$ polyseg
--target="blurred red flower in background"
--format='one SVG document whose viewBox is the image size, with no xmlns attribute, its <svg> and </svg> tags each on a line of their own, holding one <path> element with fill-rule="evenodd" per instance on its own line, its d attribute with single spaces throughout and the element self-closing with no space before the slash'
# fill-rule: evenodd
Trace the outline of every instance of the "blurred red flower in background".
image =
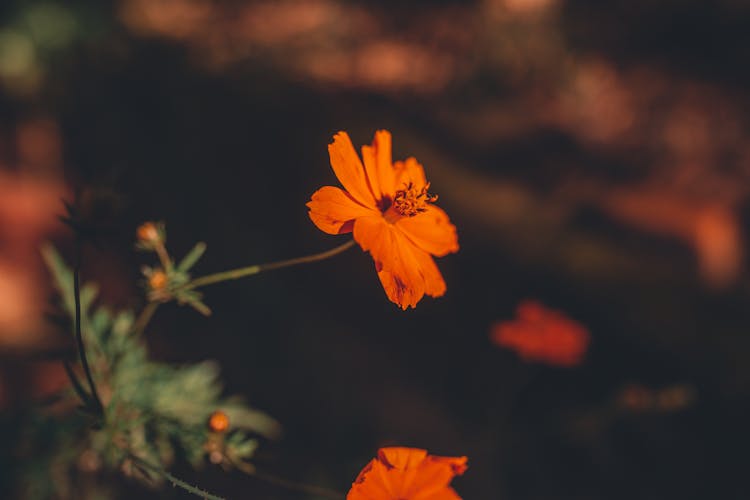
<svg viewBox="0 0 750 500">
<path fill-rule="evenodd" d="M 562 312 L 549 309 L 535 301 L 528 300 L 520 303 L 517 308 L 515 320 L 498 322 L 492 327 L 491 336 L 492 341 L 499 346 L 509 348 L 515 351 L 526 361 L 539 362 L 557 366 L 570 367 L 578 365 L 583 361 L 590 339 L 590 334 L 584 326 L 568 317 Z"/>
<path fill-rule="evenodd" d="M 347 496 L 348 500 L 460 500 L 459 495 L 448 485 L 456 475 L 462 475 L 467 468 L 467 457 L 441 457 L 428 455 L 427 450 L 401 447 L 380 448 L 376 458 L 369 462 L 359 474 Z"/>
</svg>

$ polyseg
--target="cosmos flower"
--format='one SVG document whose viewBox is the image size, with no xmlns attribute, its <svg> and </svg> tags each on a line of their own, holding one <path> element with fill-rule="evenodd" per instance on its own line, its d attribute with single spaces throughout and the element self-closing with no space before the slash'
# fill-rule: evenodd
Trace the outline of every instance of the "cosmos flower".
<svg viewBox="0 0 750 500">
<path fill-rule="evenodd" d="M 308 205 L 310 218 L 318 228 L 329 234 L 353 233 L 354 240 L 373 257 L 378 276 L 389 299 L 404 309 L 415 306 L 425 294 L 434 297 L 442 296 L 446 290 L 446 284 L 432 257 L 440 257 L 459 250 L 456 229 L 445 212 L 433 204 L 438 198 L 428 193 L 429 187 L 423 168 L 414 158 L 393 162 L 391 156 L 391 134 L 382 130 L 376 132 L 372 145 L 362 147 L 362 163 L 347 133 L 338 132 L 328 148 L 332 167 L 343 188 L 325 186 L 314 193 Z"/>
<path fill-rule="evenodd" d="M 518 353 L 524 360 L 545 363 L 552 365 L 566 367 L 576 366 L 582 362 L 588 347 L 590 335 L 584 326 L 566 316 L 561 312 L 549 309 L 534 301 L 524 301 L 517 306 L 517 319 L 500 322 L 492 327 L 491 338 L 495 344 L 512 349 Z"/>
<path fill-rule="evenodd" d="M 462 475 L 467 468 L 467 457 L 441 457 L 428 455 L 427 451 L 421 449 L 398 447 L 380 448 L 376 458 L 369 462 L 359 474 L 347 495 L 347 500 L 462 500 L 449 484 L 456 475 Z"/>
</svg>

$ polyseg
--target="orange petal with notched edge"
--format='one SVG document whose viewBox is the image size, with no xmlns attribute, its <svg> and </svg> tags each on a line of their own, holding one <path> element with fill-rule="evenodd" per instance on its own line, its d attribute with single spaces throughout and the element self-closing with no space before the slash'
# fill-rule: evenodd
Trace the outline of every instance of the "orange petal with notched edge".
<svg viewBox="0 0 750 500">
<path fill-rule="evenodd" d="M 355 220 L 354 227 L 354 239 L 359 243 L 363 250 L 370 252 L 375 262 L 379 277 L 386 293 L 390 300 L 405 309 L 409 306 L 415 307 L 417 302 L 422 298 L 425 292 L 425 281 L 420 271 L 420 265 L 412 249 L 413 245 L 393 226 L 379 217 L 366 217 Z"/>
<path fill-rule="evenodd" d="M 402 493 L 407 498 L 427 498 L 431 499 L 444 498 L 454 498 L 455 492 L 451 489 L 448 486 L 454 477 L 463 473 L 466 469 L 467 457 L 441 457 L 429 456 L 419 465 L 419 472 L 410 483 L 407 490 Z"/>
<path fill-rule="evenodd" d="M 376 204 L 374 195 L 369 185 L 365 170 L 355 150 L 350 138 L 346 132 L 339 132 L 334 137 L 334 141 L 328 147 L 331 165 L 337 177 L 347 192 L 358 202 L 367 207 L 375 208 Z"/>
<path fill-rule="evenodd" d="M 390 132 L 384 130 L 380 130 L 376 132 L 373 143 L 376 155 L 377 174 L 381 191 L 384 196 L 393 197 L 395 193 L 395 174 L 392 159 L 392 141 Z"/>
<path fill-rule="evenodd" d="M 357 219 L 354 224 L 354 238 L 365 251 L 369 251 L 375 262 L 379 278 L 389 299 L 404 309 L 415 306 L 425 293 L 433 297 L 443 296 L 447 288 L 441 274 L 429 253 L 416 247 L 402 232 L 387 222 L 382 217 L 372 216 Z"/>
<path fill-rule="evenodd" d="M 379 201 L 385 198 L 393 198 L 395 194 L 394 170 L 392 162 L 391 134 L 387 131 L 381 130 L 376 132 L 373 141 L 371 145 L 366 145 L 362 147 L 362 155 L 367 176 L 369 182 L 376 199 Z"/>
<path fill-rule="evenodd" d="M 426 185 L 427 182 L 423 167 L 415 158 L 411 157 L 403 161 L 394 162 L 394 181 L 396 189 L 400 189 L 406 184 L 410 183 L 419 188 Z"/>
<path fill-rule="evenodd" d="M 387 467 L 379 459 L 375 458 L 364 467 L 354 482 L 350 491 L 347 495 L 346 500 L 368 500 L 396 498 L 397 492 L 394 491 L 394 486 L 398 487 L 398 485 L 393 485 L 389 476 Z"/>
<path fill-rule="evenodd" d="M 309 209 L 309 216 L 318 228 L 329 234 L 341 234 L 351 232 L 353 228 L 353 220 L 360 217 L 373 215 L 377 212 L 360 204 L 350 195 L 341 189 L 333 186 L 324 186 L 313 194 L 310 202 L 306 205 Z"/>
<path fill-rule="evenodd" d="M 386 448 L 381 448 L 378 452 L 378 458 L 382 461 L 391 466 L 400 469 L 405 469 L 411 467 L 415 467 L 421 464 L 423 460 L 427 457 L 427 451 L 422 449 L 403 447 L 390 447 Z"/>
<path fill-rule="evenodd" d="M 425 291 L 424 282 L 416 268 L 416 262 L 408 247 L 403 247 L 395 250 L 393 258 L 390 262 L 385 263 L 381 263 L 381 269 L 378 273 L 379 278 L 389 299 L 398 305 L 404 310 L 410 307 L 414 308 L 424 295 Z M 385 268 L 386 263 L 389 266 Z"/>
<path fill-rule="evenodd" d="M 405 217 L 398 220 L 395 224 L 413 243 L 421 249 L 433 255 L 440 257 L 448 254 L 457 252 L 459 248 L 456 227 L 451 223 L 447 214 L 441 209 L 434 205 L 428 205 L 424 212 L 413 217 Z"/>
<path fill-rule="evenodd" d="M 380 449 L 376 458 L 367 464 L 359 474 L 347 496 L 347 500 L 460 500 L 459 496 L 449 485 L 454 476 L 462 474 L 466 469 L 467 457 L 439 457 L 428 455 L 426 450 L 396 447 Z"/>
<path fill-rule="evenodd" d="M 361 149 L 363 162 L 369 185 L 376 201 L 382 200 L 382 194 L 377 175 L 376 157 L 376 153 L 373 146 L 364 145 Z"/>
<path fill-rule="evenodd" d="M 392 229 L 382 216 L 378 215 L 358 218 L 354 224 L 353 233 L 354 239 L 364 251 L 369 251 L 376 263 L 384 258 L 388 257 L 394 244 L 393 241 L 394 236 Z"/>
<path fill-rule="evenodd" d="M 419 263 L 420 271 L 424 280 L 424 289 L 426 294 L 432 297 L 439 297 L 444 295 L 447 288 L 444 279 L 433 259 L 428 253 L 414 247 L 413 252 Z"/>
</svg>

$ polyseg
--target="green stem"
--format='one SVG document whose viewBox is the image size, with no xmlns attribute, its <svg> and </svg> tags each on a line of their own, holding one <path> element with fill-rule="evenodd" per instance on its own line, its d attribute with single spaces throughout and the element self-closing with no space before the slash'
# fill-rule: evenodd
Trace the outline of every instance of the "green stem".
<svg viewBox="0 0 750 500">
<path fill-rule="evenodd" d="M 170 482 L 175 486 L 179 487 L 192 494 L 208 500 L 225 500 L 224 498 L 212 494 L 175 477 L 165 470 L 142 459 L 131 454 L 130 457 L 136 464 L 146 470 L 161 476 Z"/>
<path fill-rule="evenodd" d="M 67 360 L 63 360 L 63 365 L 65 369 L 67 375 L 74 389 L 77 394 L 81 399 L 84 407 L 88 408 L 91 402 L 89 395 L 87 394 L 78 378 Z"/>
<path fill-rule="evenodd" d="M 144 331 L 149 322 L 153 316 L 160 303 L 151 301 L 142 310 L 138 316 L 134 324 L 133 329 L 136 336 L 140 336 Z"/>
<path fill-rule="evenodd" d="M 163 268 L 167 272 L 171 271 L 172 267 L 172 262 L 162 242 L 161 241 L 156 244 L 155 250 Z"/>
<path fill-rule="evenodd" d="M 224 281 L 233 280 L 260 273 L 261 272 L 307 263 L 317 262 L 334 256 L 354 246 L 355 242 L 352 239 L 344 244 L 327 251 L 316 254 L 270 263 L 250 266 L 232 270 L 216 273 L 198 278 L 183 286 L 181 290 L 189 290 Z"/>
<path fill-rule="evenodd" d="M 328 498 L 334 500 L 340 500 L 344 499 L 344 494 L 318 486 L 295 482 L 262 472 L 258 471 L 254 465 L 241 460 L 237 460 L 227 457 L 230 463 L 248 475 L 269 483 L 289 490 L 301 492 L 320 497 Z"/>
<path fill-rule="evenodd" d="M 256 471 L 249 475 L 251 475 L 263 481 L 294 491 L 296 491 L 319 497 L 328 498 L 334 500 L 344 500 L 344 495 L 343 494 L 321 487 L 291 481 L 268 474 Z"/>
<path fill-rule="evenodd" d="M 99 415 L 103 414 L 103 406 L 95 385 L 88 361 L 82 334 L 81 321 L 82 314 L 81 309 L 80 274 L 80 242 L 76 241 L 76 251 L 75 264 L 73 272 L 74 284 L 75 320 L 75 334 L 80 360 L 87 380 L 92 401 L 94 405 L 94 409 Z M 78 240 L 78 234 L 75 239 Z"/>
</svg>

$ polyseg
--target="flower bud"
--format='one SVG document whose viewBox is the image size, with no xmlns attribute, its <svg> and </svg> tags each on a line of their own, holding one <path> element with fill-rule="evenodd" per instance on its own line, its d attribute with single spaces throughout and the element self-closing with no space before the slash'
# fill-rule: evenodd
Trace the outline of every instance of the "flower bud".
<svg viewBox="0 0 750 500">
<path fill-rule="evenodd" d="M 136 234 L 138 241 L 141 245 L 152 247 L 162 242 L 163 236 L 158 226 L 153 222 L 148 221 L 144 223 L 137 228 Z"/>
<path fill-rule="evenodd" d="M 148 279 L 148 284 L 152 290 L 161 290 L 165 288 L 168 282 L 168 278 L 165 272 L 161 270 L 155 270 Z"/>
<path fill-rule="evenodd" d="M 226 431 L 229 427 L 230 422 L 228 416 L 223 411 L 217 410 L 211 414 L 208 424 L 210 430 L 217 433 L 222 433 Z"/>
</svg>

